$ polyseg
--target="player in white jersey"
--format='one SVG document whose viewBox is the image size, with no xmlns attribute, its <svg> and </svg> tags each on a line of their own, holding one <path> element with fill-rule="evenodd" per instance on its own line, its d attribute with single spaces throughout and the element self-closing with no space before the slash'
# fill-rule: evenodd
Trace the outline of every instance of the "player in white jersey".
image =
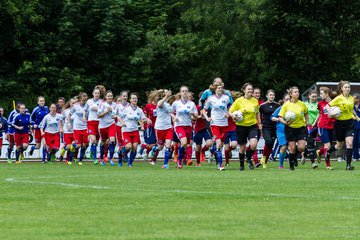
<svg viewBox="0 0 360 240">
<path fill-rule="evenodd" d="M 97 113 L 102 103 L 102 99 L 100 97 L 100 90 L 97 88 L 95 88 L 92 93 L 93 94 L 93 98 L 87 100 L 86 104 L 85 105 L 85 110 L 87 113 L 87 123 L 89 140 L 91 144 L 90 146 L 90 150 L 93 161 L 95 165 L 98 164 L 97 155 L 97 146 L 99 138 L 99 119 L 97 115 Z"/>
<path fill-rule="evenodd" d="M 117 104 L 113 100 L 113 95 L 112 91 L 108 90 L 105 94 L 105 101 L 101 105 L 98 111 L 99 125 L 99 130 L 101 139 L 100 152 L 100 157 L 101 165 L 105 165 L 104 156 L 105 148 L 105 144 L 109 144 L 109 153 L 110 151 L 109 159 L 109 163 L 114 166 L 113 158 L 115 150 L 116 142 L 116 125 L 114 120 L 117 116 L 115 115 L 117 107 Z"/>
<path fill-rule="evenodd" d="M 74 105 L 70 110 L 70 114 L 75 116 L 74 117 L 74 124 L 73 128 L 74 132 L 74 138 L 76 146 L 76 149 L 79 150 L 80 148 L 80 155 L 78 164 L 82 166 L 82 161 L 85 155 L 85 152 L 89 142 L 88 139 L 87 127 L 86 114 L 85 105 L 87 101 L 88 98 L 86 93 L 80 93 L 78 97 L 79 101 L 78 103 L 74 104 Z M 77 156 L 76 152 L 75 154 L 75 158 Z"/>
<path fill-rule="evenodd" d="M 182 169 L 182 161 L 185 155 L 185 150 L 188 145 L 192 145 L 193 136 L 192 135 L 192 120 L 196 120 L 198 113 L 197 109 L 193 101 L 188 99 L 189 91 L 188 87 L 182 86 L 180 89 L 180 99 L 175 101 L 172 105 L 172 111 L 176 114 L 173 120 L 175 127 L 175 132 L 177 136 L 180 141 L 181 146 L 180 146 L 178 151 L 177 168 Z"/>
<path fill-rule="evenodd" d="M 59 150 L 60 144 L 60 135 L 63 131 L 62 119 L 62 115 L 57 113 L 56 112 L 56 104 L 52 103 L 50 106 L 50 111 L 43 119 L 39 125 L 42 137 L 43 136 L 45 136 L 45 141 L 47 149 L 47 157 L 48 161 L 54 161 L 55 159 L 55 153 Z"/>
<path fill-rule="evenodd" d="M 150 157 L 154 159 L 161 150 L 165 147 L 164 159 L 164 163 L 162 167 L 164 170 L 169 168 L 168 162 L 171 156 L 171 145 L 173 134 L 172 117 L 175 117 L 172 112 L 171 106 L 168 101 L 172 94 L 170 90 L 159 89 L 161 90 L 154 90 L 149 93 L 148 97 L 152 102 L 156 103 L 156 109 L 157 117 L 155 121 L 154 127 L 157 141 L 157 145 L 153 147 L 149 154 Z"/>
<path fill-rule="evenodd" d="M 73 107 L 77 100 L 76 98 L 72 98 L 64 105 L 61 115 L 62 113 L 63 123 L 63 137 L 64 145 L 63 149 L 60 154 L 60 161 L 61 161 L 65 153 L 66 152 L 67 152 L 66 163 L 71 166 L 73 157 L 75 150 L 73 146 L 74 140 L 73 124 L 74 120 L 74 115 L 70 115 L 70 109 Z"/>
<path fill-rule="evenodd" d="M 226 134 L 228 125 L 228 117 L 229 119 L 228 109 L 230 106 L 230 98 L 224 94 L 223 83 L 216 83 L 212 85 L 215 87 L 215 95 L 213 95 L 208 98 L 202 111 L 203 115 L 210 124 L 213 135 L 213 137 L 216 142 L 216 147 L 217 149 L 215 153 L 217 158 L 218 164 L 218 168 L 221 172 L 224 168 L 222 162 L 222 149 L 224 142 L 226 138 Z M 207 117 L 207 110 L 211 108 L 211 117 Z"/>
<path fill-rule="evenodd" d="M 143 131 L 145 126 L 143 125 L 144 121 L 151 122 L 149 119 L 147 119 L 142 110 L 142 109 L 137 106 L 138 102 L 138 98 L 137 94 L 132 93 L 130 96 L 130 105 L 125 108 L 124 109 L 119 117 L 119 120 L 122 126 L 123 139 L 125 146 L 125 151 L 123 154 L 123 158 L 130 150 L 130 156 L 128 164 L 129 167 L 132 167 L 133 162 L 136 156 L 137 148 L 139 143 L 141 142 L 138 127 L 139 123 Z"/>
<path fill-rule="evenodd" d="M 119 159 L 118 165 L 121 166 L 122 166 L 123 160 L 122 155 L 123 157 L 123 151 L 125 151 L 125 148 L 123 148 L 124 144 L 122 134 L 122 128 L 121 123 L 122 122 L 118 121 L 116 123 L 116 128 L 117 142 L 119 149 L 118 153 Z M 120 116 L 124 108 L 128 106 L 129 105 L 128 98 L 128 92 L 126 91 L 122 91 L 120 94 L 116 99 L 117 107 L 115 115 Z M 127 158 L 127 154 L 125 157 Z"/>
</svg>

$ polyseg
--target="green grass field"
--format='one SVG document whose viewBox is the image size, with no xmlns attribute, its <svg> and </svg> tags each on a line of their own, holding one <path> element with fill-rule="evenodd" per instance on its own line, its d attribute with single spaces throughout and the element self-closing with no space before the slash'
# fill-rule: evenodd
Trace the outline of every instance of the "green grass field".
<svg viewBox="0 0 360 240">
<path fill-rule="evenodd" d="M 1 183 L 0 222 L 1 226 L 0 239 L 241 239 L 360 239 L 360 163 L 355 163 L 355 172 L 345 172 L 345 163 L 333 163 L 335 170 L 330 172 L 325 170 L 325 164 L 321 162 L 320 169 L 312 170 L 309 163 L 291 172 L 287 168 L 282 171 L 277 169 L 277 163 L 270 163 L 270 168 L 242 172 L 238 171 L 238 162 L 232 162 L 230 167 L 224 172 L 215 171 L 214 165 L 203 164 L 201 168 L 192 166 L 179 170 L 175 169 L 173 163 L 168 171 L 162 170 L 160 164 L 153 166 L 143 162 L 135 162 L 133 168 L 124 167 L 94 166 L 90 163 L 86 163 L 82 166 L 68 166 L 58 163 L 43 165 L 39 163 L 7 164 L 0 164 Z"/>
</svg>

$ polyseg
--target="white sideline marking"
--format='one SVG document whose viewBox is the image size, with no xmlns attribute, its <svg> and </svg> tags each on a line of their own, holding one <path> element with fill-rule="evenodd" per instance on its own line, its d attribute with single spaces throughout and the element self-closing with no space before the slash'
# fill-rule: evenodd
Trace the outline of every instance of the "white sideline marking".
<svg viewBox="0 0 360 240">
<path fill-rule="evenodd" d="M 104 186 L 90 185 L 85 185 L 69 183 L 57 182 L 48 182 L 29 180 L 32 178 L 6 178 L 5 181 L 10 182 L 14 182 L 25 183 L 41 185 L 55 185 L 69 187 L 82 188 L 101 189 L 111 189 L 111 187 Z M 38 177 L 36 178 L 44 179 L 55 178 L 53 177 Z"/>
</svg>

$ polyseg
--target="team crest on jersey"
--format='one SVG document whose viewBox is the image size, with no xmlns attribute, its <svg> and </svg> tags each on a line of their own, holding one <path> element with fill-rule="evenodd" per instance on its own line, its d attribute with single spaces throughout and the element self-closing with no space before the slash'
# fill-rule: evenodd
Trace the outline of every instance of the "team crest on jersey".
<svg viewBox="0 0 360 240">
<path fill-rule="evenodd" d="M 187 106 L 187 109 L 190 109 L 190 106 Z"/>
</svg>

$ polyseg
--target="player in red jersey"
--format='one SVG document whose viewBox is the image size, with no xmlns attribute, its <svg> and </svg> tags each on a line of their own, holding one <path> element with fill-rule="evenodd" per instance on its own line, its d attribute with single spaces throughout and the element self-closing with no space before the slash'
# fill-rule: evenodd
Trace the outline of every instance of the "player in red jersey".
<svg viewBox="0 0 360 240">
<path fill-rule="evenodd" d="M 319 149 L 316 152 L 318 162 L 320 163 L 321 159 L 322 154 L 323 155 L 325 156 L 327 151 L 330 147 L 333 140 L 333 134 L 334 124 L 336 120 L 336 118 L 329 118 L 328 113 L 325 107 L 331 100 L 333 96 L 333 95 L 330 89 L 326 87 L 321 87 L 320 90 L 320 95 L 321 99 L 323 99 L 318 102 L 318 107 L 319 113 L 315 121 L 316 124 L 317 122 L 319 136 L 324 145 Z M 325 159 L 326 163 L 326 168 L 329 170 L 333 170 L 333 167 L 331 167 L 329 159 Z"/>
</svg>

